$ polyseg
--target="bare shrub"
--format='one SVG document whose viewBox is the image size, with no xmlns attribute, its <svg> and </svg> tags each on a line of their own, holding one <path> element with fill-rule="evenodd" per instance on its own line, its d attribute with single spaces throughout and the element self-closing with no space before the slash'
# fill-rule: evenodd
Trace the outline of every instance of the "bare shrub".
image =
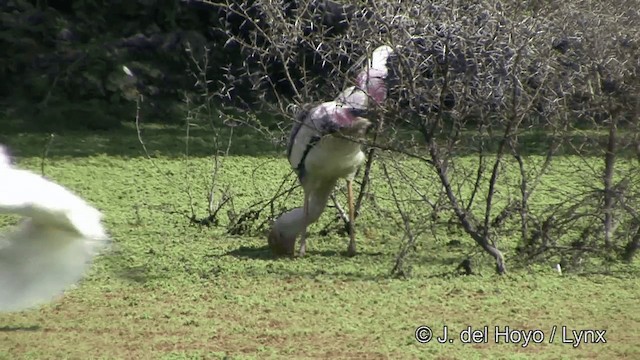
<svg viewBox="0 0 640 360">
<path fill-rule="evenodd" d="M 402 231 L 407 246 L 403 246 L 394 269 L 401 271 L 403 260 L 420 234 L 447 234 L 442 220 L 452 221 L 483 250 L 495 259 L 498 274 L 507 271 L 502 248 L 506 246 L 524 260 L 569 264 L 591 256 L 603 259 L 632 259 L 640 240 L 640 221 L 638 217 L 639 103 L 639 17 L 635 2 L 622 0 L 606 4 L 597 1 L 505 3 L 479 0 L 460 3 L 441 1 L 380 1 L 345 5 L 330 1 L 257 0 L 253 1 L 205 1 L 227 18 L 227 27 L 215 29 L 227 35 L 227 46 L 240 49 L 242 61 L 225 67 L 227 81 L 213 85 L 221 96 L 242 83 L 249 83 L 250 93 L 240 96 L 245 107 L 254 113 L 277 112 L 289 118 L 286 108 L 327 100 L 349 84 L 361 60 L 374 48 L 385 43 L 399 50 L 388 102 L 371 116 L 378 122 L 368 142 L 368 160 L 359 174 L 358 214 L 368 200 L 370 209 L 377 209 L 370 183 L 387 184 L 394 210 L 378 207 Z M 423 164 L 427 172 L 417 173 L 400 158 Z M 408 203 L 421 204 L 422 211 L 406 211 Z M 344 213 L 335 201 L 336 219 L 344 219 Z M 287 135 L 267 134 L 283 144 Z M 286 131 L 290 119 L 280 125 Z M 428 186 L 423 179 L 434 179 Z"/>
</svg>

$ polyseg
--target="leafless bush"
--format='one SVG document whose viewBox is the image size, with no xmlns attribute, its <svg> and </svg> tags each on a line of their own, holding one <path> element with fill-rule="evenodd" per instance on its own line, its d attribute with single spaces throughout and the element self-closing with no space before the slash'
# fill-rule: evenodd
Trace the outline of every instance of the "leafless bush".
<svg viewBox="0 0 640 360">
<path fill-rule="evenodd" d="M 451 219 L 486 252 L 495 258 L 498 274 L 507 271 L 501 247 L 512 246 L 524 260 L 565 262 L 591 255 L 630 260 L 639 246 L 640 236 L 638 163 L 640 159 L 639 121 L 640 103 L 640 42 L 639 15 L 636 2 L 620 0 L 612 4 L 588 0 L 573 2 L 502 2 L 481 0 L 459 3 L 444 1 L 381 1 L 343 5 L 333 1 L 285 0 L 227 1 L 205 1 L 237 25 L 219 29 L 228 37 L 227 45 L 241 48 L 244 61 L 223 68 L 227 80 L 214 86 L 222 97 L 242 81 L 251 83 L 251 96 L 245 105 L 257 113 L 267 111 L 284 113 L 289 105 L 321 102 L 330 99 L 352 81 L 354 72 L 365 55 L 378 45 L 387 44 L 397 49 L 397 61 L 393 66 L 394 81 L 387 104 L 374 115 L 379 122 L 368 143 L 368 160 L 359 174 L 358 208 L 378 194 L 370 189 L 375 159 L 379 159 L 382 173 L 376 180 L 388 184 L 395 210 L 386 214 L 397 222 L 408 245 L 400 252 L 397 268 L 419 233 L 441 233 L 440 219 Z M 424 164 L 430 171 L 419 175 L 434 179 L 430 189 L 420 185 L 410 167 L 398 165 L 397 156 Z M 406 197 L 423 205 L 424 212 L 407 211 L 400 199 Z M 417 233 L 412 221 L 425 225 Z M 344 218 L 336 201 L 337 219 Z M 281 141 L 287 137 L 268 134 Z"/>
<path fill-rule="evenodd" d="M 220 108 L 216 99 L 218 93 L 211 90 L 210 81 L 207 74 L 210 67 L 209 58 L 209 48 L 199 49 L 196 56 L 193 48 L 187 43 L 186 52 L 190 59 L 192 67 L 188 72 L 193 81 L 195 92 L 184 92 L 183 97 L 185 104 L 185 114 L 184 123 L 185 135 L 184 154 L 185 160 L 184 179 L 178 183 L 168 176 L 153 159 L 147 146 L 143 135 L 144 129 L 144 124 L 141 104 L 146 100 L 141 93 L 137 93 L 135 122 L 139 142 L 146 156 L 151 162 L 158 175 L 164 175 L 171 186 L 176 187 L 184 191 L 188 199 L 189 212 L 170 210 L 169 213 L 177 213 L 186 217 L 192 225 L 209 226 L 219 225 L 219 215 L 223 207 L 232 200 L 233 195 L 229 184 L 221 184 L 220 177 L 225 159 L 229 154 L 229 150 L 233 140 L 233 126 L 228 126 L 229 118 Z M 211 170 L 209 179 L 206 179 L 206 216 L 199 215 L 203 209 L 196 209 L 196 198 L 202 194 L 193 195 L 193 173 L 190 169 L 192 165 L 190 149 L 191 135 L 192 129 L 205 127 L 213 132 L 213 136 L 209 139 L 212 144 Z M 124 67 L 125 73 L 131 77 L 136 77 L 128 68 Z M 223 132 L 223 127 L 228 127 L 231 131 Z M 199 182 L 204 179 L 194 179 Z"/>
</svg>

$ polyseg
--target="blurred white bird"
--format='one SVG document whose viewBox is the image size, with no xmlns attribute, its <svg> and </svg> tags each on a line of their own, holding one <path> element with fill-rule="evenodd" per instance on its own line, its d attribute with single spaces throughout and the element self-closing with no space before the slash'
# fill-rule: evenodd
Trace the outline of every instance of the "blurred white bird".
<svg viewBox="0 0 640 360">
<path fill-rule="evenodd" d="M 5 149 L 0 145 L 0 214 L 15 214 L 24 218 L 15 228 L 0 232 L 0 311 L 17 311 L 51 301 L 69 287 L 80 280 L 89 266 L 91 259 L 108 244 L 109 240 L 101 222 L 101 213 L 65 188 L 31 172 L 14 168 Z"/>
<path fill-rule="evenodd" d="M 322 103 L 308 111 L 302 111 L 297 115 L 288 144 L 288 158 L 291 165 L 296 172 L 304 191 L 304 200 L 303 207 L 294 209 L 281 215 L 275 222 L 269 235 L 268 242 L 274 253 L 293 255 L 297 235 L 301 235 L 300 256 L 304 256 L 306 249 L 306 230 L 308 225 L 317 221 L 323 212 L 332 191 L 340 178 L 345 178 L 347 182 L 347 193 L 349 206 L 350 236 L 348 255 L 352 256 L 356 254 L 354 223 L 354 210 L 352 182 L 358 168 L 366 160 L 360 144 L 349 137 L 356 138 L 363 136 L 371 122 L 365 118 L 371 99 L 378 104 L 385 100 L 387 93 L 388 60 L 394 50 L 388 46 L 382 46 L 375 49 L 367 64 L 357 77 L 356 82 L 357 86 L 351 86 L 339 94 L 334 101 Z"/>
</svg>

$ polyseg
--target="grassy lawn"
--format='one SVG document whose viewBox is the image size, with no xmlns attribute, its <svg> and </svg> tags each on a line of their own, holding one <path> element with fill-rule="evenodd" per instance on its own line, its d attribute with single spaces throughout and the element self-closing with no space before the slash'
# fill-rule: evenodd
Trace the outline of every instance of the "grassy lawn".
<svg viewBox="0 0 640 360">
<path fill-rule="evenodd" d="M 184 159 L 184 132 L 153 126 L 143 134 L 154 162 L 144 158 L 134 129 L 127 128 L 113 132 L 59 134 L 53 141 L 44 167 L 46 175 L 78 193 L 102 210 L 115 246 L 97 261 L 89 277 L 54 303 L 28 311 L 0 315 L 0 359 L 88 359 L 343 358 L 441 359 L 528 358 L 591 358 L 640 359 L 639 262 L 605 275 L 557 274 L 550 265 L 527 268 L 511 263 L 507 252 L 508 275 L 501 277 L 494 274 L 492 259 L 478 254 L 477 276 L 456 276 L 451 271 L 471 250 L 476 251 L 470 240 L 460 235 L 461 247 L 446 246 L 451 238 L 422 236 L 412 259 L 412 276 L 403 280 L 388 276 L 401 243 L 400 235 L 386 221 L 366 212 L 358 226 L 358 257 L 344 257 L 347 238 L 317 235 L 321 225 L 312 226 L 305 259 L 276 259 L 266 250 L 266 236 L 230 236 L 220 227 L 192 227 L 182 213 L 190 211 L 189 190 L 198 216 L 205 216 L 207 183 L 211 173 L 209 132 L 192 132 L 189 163 Z M 238 133 L 219 178 L 220 184 L 230 184 L 236 209 L 274 193 L 289 168 L 282 149 L 268 143 L 254 143 L 247 134 Z M 20 165 L 39 172 L 46 135 L 35 133 L 0 134 L 0 143 L 10 146 Z M 504 332 L 506 326 L 513 330 L 542 331 L 543 343 L 495 343 L 495 327 Z M 413 338 L 417 326 L 429 325 L 437 337 L 446 325 L 453 343 L 439 344 L 434 340 L 423 345 Z M 606 343 L 585 343 L 575 346 L 569 342 L 577 337 L 571 330 L 606 330 Z M 458 335 L 469 326 L 476 330 L 488 326 L 486 343 L 463 344 Z M 286 202 L 291 207 L 301 202 L 299 191 Z M 572 186 L 559 179 L 554 187 Z M 13 219 L 0 219 L 0 226 L 11 223 Z M 553 327 L 557 329 L 554 341 L 550 341 Z"/>
</svg>

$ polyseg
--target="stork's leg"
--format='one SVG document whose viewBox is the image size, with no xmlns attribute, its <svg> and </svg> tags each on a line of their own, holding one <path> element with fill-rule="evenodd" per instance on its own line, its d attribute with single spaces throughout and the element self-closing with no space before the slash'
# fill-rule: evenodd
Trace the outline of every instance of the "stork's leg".
<svg viewBox="0 0 640 360">
<path fill-rule="evenodd" d="M 300 241 L 300 245 L 299 256 L 301 257 L 305 256 L 306 250 L 306 243 L 307 229 L 309 221 L 309 196 L 308 196 L 305 191 L 304 198 L 303 211 L 304 217 L 303 222 L 304 220 L 304 229 L 302 232 Z"/>
<path fill-rule="evenodd" d="M 350 239 L 348 248 L 347 253 L 348 256 L 356 256 L 355 231 L 355 223 L 354 225 L 355 217 L 355 211 L 354 206 L 352 184 L 352 180 L 347 180 L 347 192 L 349 211 L 349 233 Z"/>
</svg>

